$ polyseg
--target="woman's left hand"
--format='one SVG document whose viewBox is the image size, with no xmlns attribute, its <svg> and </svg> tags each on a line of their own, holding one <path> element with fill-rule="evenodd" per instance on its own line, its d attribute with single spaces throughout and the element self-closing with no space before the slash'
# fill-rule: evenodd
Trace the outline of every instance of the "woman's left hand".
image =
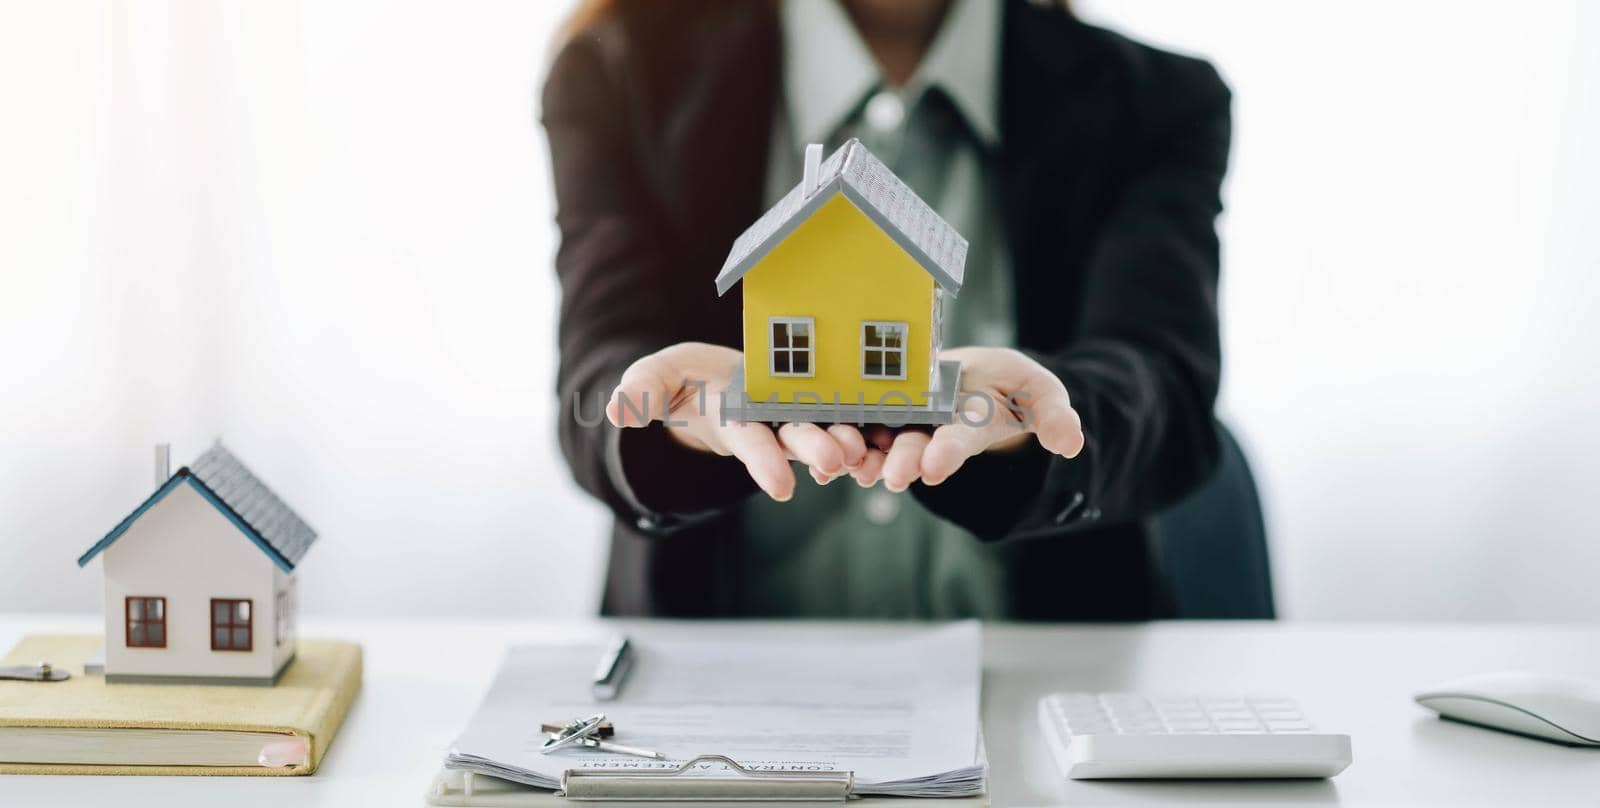
<svg viewBox="0 0 1600 808">
<path fill-rule="evenodd" d="M 1013 451 L 1035 438 L 1049 452 L 1068 458 L 1076 457 L 1085 444 L 1080 418 L 1072 408 L 1066 387 L 1057 376 L 1019 351 L 1004 348 L 967 347 L 941 351 L 941 359 L 958 360 L 962 365 L 957 420 L 929 432 L 906 430 L 894 435 L 883 457 L 880 477 L 890 491 L 903 491 L 919 478 L 927 485 L 938 485 L 950 477 L 971 457 L 983 452 Z"/>
</svg>

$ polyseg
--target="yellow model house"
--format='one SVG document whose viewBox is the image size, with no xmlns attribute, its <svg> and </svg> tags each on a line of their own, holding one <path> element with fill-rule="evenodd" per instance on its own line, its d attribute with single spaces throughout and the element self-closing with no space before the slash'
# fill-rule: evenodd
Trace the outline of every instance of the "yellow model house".
<svg viewBox="0 0 1600 808">
<path fill-rule="evenodd" d="M 724 400 L 724 416 L 737 420 L 881 423 L 943 423 L 952 420 L 960 364 L 938 361 L 942 298 L 959 292 L 968 242 L 854 138 L 822 162 L 820 144 L 807 147 L 803 181 L 737 239 L 715 283 L 720 296 L 742 281 L 744 362 Z"/>
</svg>

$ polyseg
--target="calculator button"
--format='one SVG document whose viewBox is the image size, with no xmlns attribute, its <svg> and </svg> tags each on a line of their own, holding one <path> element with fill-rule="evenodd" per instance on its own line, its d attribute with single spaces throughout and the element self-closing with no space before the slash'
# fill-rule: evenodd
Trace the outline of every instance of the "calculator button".
<svg viewBox="0 0 1600 808">
<path fill-rule="evenodd" d="M 1309 732 L 1313 729 L 1308 722 L 1300 721 L 1267 721 L 1267 728 L 1273 732 L 1289 733 L 1294 732 Z"/>
<path fill-rule="evenodd" d="M 1151 718 L 1143 720 L 1128 720 L 1118 721 L 1117 725 L 1121 728 L 1127 731 L 1143 731 L 1153 729 L 1161 729 L 1165 726 L 1157 719 Z"/>
<path fill-rule="evenodd" d="M 1213 713 L 1210 717 L 1213 723 L 1220 725 L 1224 724 L 1245 723 L 1249 723 L 1253 724 L 1258 722 L 1255 716 L 1248 714 L 1217 714 Z"/>
<path fill-rule="evenodd" d="M 1132 726 L 1153 725 L 1161 725 L 1161 721 L 1159 717 L 1153 714 L 1129 715 L 1120 715 L 1115 718 L 1116 724 Z"/>
<path fill-rule="evenodd" d="M 1220 729 L 1226 730 L 1241 729 L 1259 731 L 1265 728 L 1261 722 L 1253 720 L 1219 720 L 1214 723 Z"/>
</svg>

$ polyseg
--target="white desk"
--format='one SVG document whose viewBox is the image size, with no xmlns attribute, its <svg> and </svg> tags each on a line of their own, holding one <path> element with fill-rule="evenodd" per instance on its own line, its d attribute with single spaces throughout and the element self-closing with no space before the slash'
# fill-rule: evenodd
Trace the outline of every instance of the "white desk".
<svg viewBox="0 0 1600 808">
<path fill-rule="evenodd" d="M 986 627 L 984 714 L 991 759 L 991 798 L 995 806 L 1062 804 L 1344 804 L 1367 805 L 1595 804 L 1600 794 L 1600 751 L 1568 748 L 1439 721 L 1410 702 L 1412 690 L 1455 675 L 1517 666 L 1600 677 L 1600 627 L 1299 624 L 1171 623 L 1132 627 Z M 304 778 L 141 778 L 0 777 L 0 806 L 224 806 L 238 808 L 301 806 L 416 806 L 446 747 L 486 688 L 506 642 L 605 634 L 600 624 L 307 621 L 303 633 L 357 639 L 367 647 L 365 688 L 318 774 Z M 1038 694 L 1059 688 L 1272 693 L 1295 696 L 1320 728 L 1352 734 L 1355 763 L 1332 781 L 1224 783 L 1082 782 L 1063 785 L 1037 742 L 1034 707 Z M 95 629 L 94 618 L 0 615 L 0 647 L 7 648 L 25 632 Z M 716 624 L 650 623 L 631 630 L 716 632 Z M 850 626 L 843 631 L 873 631 L 873 626 Z"/>
</svg>

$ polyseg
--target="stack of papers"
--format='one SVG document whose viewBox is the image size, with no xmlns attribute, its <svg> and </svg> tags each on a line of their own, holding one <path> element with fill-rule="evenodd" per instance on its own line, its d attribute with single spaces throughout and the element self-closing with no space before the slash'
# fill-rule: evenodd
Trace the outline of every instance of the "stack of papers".
<svg viewBox="0 0 1600 808">
<path fill-rule="evenodd" d="M 815 631 L 717 626 L 717 641 L 634 634 L 636 662 L 619 699 L 596 703 L 588 685 L 602 646 L 514 646 L 467 730 L 457 739 L 446 760 L 446 768 L 472 771 L 536 787 L 555 789 L 567 769 L 674 769 L 701 754 L 721 754 L 757 771 L 851 771 L 854 794 L 919 797 L 970 797 L 984 792 L 987 769 L 980 733 L 981 635 L 976 621 L 935 628 L 900 631 L 849 641 Z M 540 723 L 558 723 L 602 711 L 616 727 L 616 742 L 662 752 L 665 762 L 574 747 L 543 755 Z M 706 776 L 726 775 L 713 763 L 691 771 Z"/>
</svg>

